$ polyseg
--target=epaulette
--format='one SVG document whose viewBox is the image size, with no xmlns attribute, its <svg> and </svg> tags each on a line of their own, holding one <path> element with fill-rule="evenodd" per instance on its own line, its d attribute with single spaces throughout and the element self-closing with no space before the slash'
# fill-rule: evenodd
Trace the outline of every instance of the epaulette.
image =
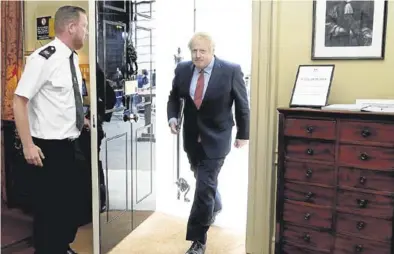
<svg viewBox="0 0 394 254">
<path fill-rule="evenodd" d="M 39 52 L 39 56 L 40 55 L 46 59 L 48 59 L 56 52 L 56 48 L 53 46 L 49 46 L 45 48 Z"/>
</svg>

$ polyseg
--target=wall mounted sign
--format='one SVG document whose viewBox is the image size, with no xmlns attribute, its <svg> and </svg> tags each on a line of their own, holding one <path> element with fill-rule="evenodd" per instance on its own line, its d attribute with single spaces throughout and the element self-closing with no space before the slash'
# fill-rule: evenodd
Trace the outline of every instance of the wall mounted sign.
<svg viewBox="0 0 394 254">
<path fill-rule="evenodd" d="M 54 34 L 54 28 L 53 21 L 50 16 L 45 16 L 47 17 L 38 17 L 37 20 L 37 40 L 47 40 L 53 38 Z"/>
<path fill-rule="evenodd" d="M 290 103 L 290 107 L 303 107 L 320 108 L 327 105 L 327 103 L 335 67 L 334 65 L 300 65 L 298 69 Z"/>
</svg>

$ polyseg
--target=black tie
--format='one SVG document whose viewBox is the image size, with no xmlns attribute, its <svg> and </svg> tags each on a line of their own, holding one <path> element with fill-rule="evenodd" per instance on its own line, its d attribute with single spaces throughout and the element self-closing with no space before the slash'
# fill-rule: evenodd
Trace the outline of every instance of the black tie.
<svg viewBox="0 0 394 254">
<path fill-rule="evenodd" d="M 76 110 L 76 126 L 80 132 L 82 130 L 84 123 L 84 114 L 82 100 L 79 88 L 79 86 L 77 78 L 76 71 L 73 59 L 74 52 L 73 52 L 70 57 L 70 66 L 72 75 L 72 79 L 74 94 Z"/>
</svg>

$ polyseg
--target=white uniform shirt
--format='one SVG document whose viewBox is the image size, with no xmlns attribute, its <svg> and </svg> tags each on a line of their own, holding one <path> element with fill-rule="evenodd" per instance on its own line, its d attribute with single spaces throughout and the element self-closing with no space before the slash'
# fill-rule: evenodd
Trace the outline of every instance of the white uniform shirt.
<svg viewBox="0 0 394 254">
<path fill-rule="evenodd" d="M 80 134 L 76 126 L 76 112 L 72 78 L 69 59 L 73 51 L 57 38 L 51 42 L 44 46 L 38 49 L 28 57 L 24 71 L 16 89 L 15 94 L 29 99 L 28 108 L 28 113 L 31 135 L 34 137 L 42 139 L 58 139 L 77 138 Z M 79 62 L 77 54 L 75 52 L 73 58 L 80 90 L 82 95 L 82 75 L 79 68 Z M 45 49 L 54 49 L 49 47 L 53 47 L 56 51 L 51 55 L 47 53 L 46 57 L 38 54 Z"/>
</svg>

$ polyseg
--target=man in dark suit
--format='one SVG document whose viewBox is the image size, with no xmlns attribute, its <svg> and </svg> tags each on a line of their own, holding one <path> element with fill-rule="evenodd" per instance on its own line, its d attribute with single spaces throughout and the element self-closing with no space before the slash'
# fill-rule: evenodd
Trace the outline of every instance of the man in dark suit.
<svg viewBox="0 0 394 254">
<path fill-rule="evenodd" d="M 249 137 L 249 107 L 246 88 L 244 83 L 243 76 L 240 66 L 217 58 L 214 54 L 214 44 L 210 36 L 204 33 L 197 33 L 191 39 L 189 45 L 192 56 L 192 61 L 182 62 L 177 65 L 169 98 L 167 108 L 168 121 L 173 134 L 177 134 L 177 120 L 179 112 L 181 98 L 185 100 L 183 130 L 184 148 L 196 179 L 196 187 L 193 205 L 188 222 L 186 240 L 193 242 L 186 254 L 205 254 L 207 236 L 207 232 L 215 217 L 222 208 L 219 192 L 217 190 L 219 173 L 225 159 L 231 148 L 231 135 L 234 124 L 232 106 L 235 105 L 235 116 L 237 131 L 234 146 L 239 148 L 247 144 Z"/>
</svg>

